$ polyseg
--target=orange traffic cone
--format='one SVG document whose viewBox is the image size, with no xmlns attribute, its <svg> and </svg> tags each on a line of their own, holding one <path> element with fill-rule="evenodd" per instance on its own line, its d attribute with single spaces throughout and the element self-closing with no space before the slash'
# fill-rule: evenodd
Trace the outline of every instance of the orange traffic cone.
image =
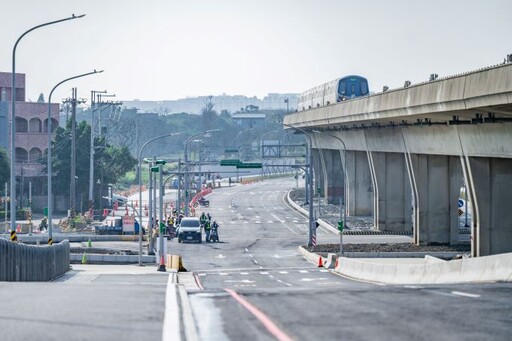
<svg viewBox="0 0 512 341">
<path fill-rule="evenodd" d="M 318 267 L 323 267 L 323 258 L 320 256 L 319 255 Z"/>
<path fill-rule="evenodd" d="M 163 253 L 161 253 L 160 259 L 160 263 L 158 268 L 157 271 L 162 272 L 166 272 L 166 267 Z"/>
<path fill-rule="evenodd" d="M 16 230 L 17 233 L 21 233 L 21 228 L 20 224 L 18 224 Z"/>
</svg>

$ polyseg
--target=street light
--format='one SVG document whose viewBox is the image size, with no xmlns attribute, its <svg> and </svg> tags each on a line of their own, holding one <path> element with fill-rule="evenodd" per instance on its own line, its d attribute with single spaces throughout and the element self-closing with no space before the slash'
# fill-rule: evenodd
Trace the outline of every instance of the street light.
<svg viewBox="0 0 512 341">
<path fill-rule="evenodd" d="M 95 215 L 94 214 L 94 208 L 93 210 L 94 202 L 94 198 L 93 194 L 94 190 L 94 131 L 94 114 L 95 108 L 97 104 L 95 100 L 96 94 L 107 93 L 107 90 L 98 91 L 93 89 L 91 92 L 91 128 L 90 143 L 89 178 L 89 208 L 91 211 L 91 216 Z"/>
<path fill-rule="evenodd" d="M 220 129 L 211 129 L 194 135 L 188 138 L 185 143 L 184 154 L 184 160 L 185 166 L 187 169 L 187 173 L 188 173 L 189 169 L 188 168 L 188 145 L 191 141 L 200 136 L 202 136 L 215 131 L 217 131 Z M 188 201 L 189 192 L 188 191 L 189 183 L 189 179 L 188 174 L 186 174 L 185 175 L 184 182 L 185 194 L 184 209 L 185 207 L 185 216 L 188 216 L 189 212 Z M 179 206 L 178 209 L 178 213 L 180 209 L 180 207 Z"/>
<path fill-rule="evenodd" d="M 141 168 L 142 158 L 142 153 L 145 147 L 150 143 L 156 140 L 180 134 L 181 133 L 171 133 L 169 134 L 162 135 L 151 139 L 144 143 L 139 152 L 138 165 L 138 169 L 139 175 L 138 173 L 139 183 L 139 215 L 140 219 L 139 240 L 139 266 L 142 266 L 142 227 L 143 229 L 142 220 L 142 178 L 141 180 L 142 174 Z M 151 216 L 150 218 L 150 224 L 151 222 Z"/>
<path fill-rule="evenodd" d="M 12 198 L 10 206 L 11 210 L 11 231 L 15 231 L 16 223 L 16 204 L 14 199 L 16 191 L 15 168 L 15 164 L 16 160 L 15 155 L 15 148 L 16 118 L 15 114 L 16 92 L 16 75 L 15 71 L 16 49 L 18 44 L 25 35 L 39 28 L 66 21 L 81 18 L 85 16 L 85 14 L 77 16 L 73 14 L 72 16 L 54 21 L 44 23 L 33 27 L 22 34 L 17 40 L 14 45 L 12 53 L 12 74 L 11 103 L 12 107 L 11 112 L 11 163 L 10 167 L 11 197 Z"/>
<path fill-rule="evenodd" d="M 51 101 L 52 95 L 55 89 L 62 84 L 68 81 L 86 76 L 103 72 L 103 70 L 98 71 L 94 69 L 94 71 L 82 74 L 65 79 L 54 86 L 49 95 L 48 102 L 47 134 L 48 146 L 48 150 L 47 154 L 48 158 L 47 163 L 47 192 L 48 200 L 47 205 L 48 213 L 48 230 L 49 234 L 48 239 L 48 243 L 51 244 L 52 242 L 52 163 L 51 140 L 52 129 L 51 110 Z"/>
<path fill-rule="evenodd" d="M 344 152 L 344 162 L 343 166 L 344 176 L 344 187 L 343 200 L 340 197 L 340 217 L 341 227 L 338 222 L 338 226 L 340 238 L 340 248 L 339 255 L 342 256 L 343 231 L 346 226 L 346 208 L 347 186 L 347 179 L 348 181 L 346 166 L 346 145 L 342 139 L 334 135 L 329 134 L 329 136 L 336 139 L 342 143 Z M 342 201 L 344 206 L 342 208 Z"/>
<path fill-rule="evenodd" d="M 313 196 L 313 171 L 312 147 L 312 141 L 311 136 L 308 135 L 306 131 L 300 128 L 289 125 L 282 123 L 283 126 L 291 128 L 296 130 L 304 134 L 308 138 L 307 161 L 306 169 L 307 171 L 307 179 L 309 187 L 306 190 L 307 197 L 309 198 L 309 228 L 308 247 L 315 246 L 316 244 L 316 226 L 313 215 L 313 203 L 314 205 Z"/>
</svg>

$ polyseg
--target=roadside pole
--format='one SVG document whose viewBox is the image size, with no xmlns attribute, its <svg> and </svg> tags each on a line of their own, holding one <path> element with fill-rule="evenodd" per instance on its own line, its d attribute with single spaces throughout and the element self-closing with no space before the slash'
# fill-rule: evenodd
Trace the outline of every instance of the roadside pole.
<svg viewBox="0 0 512 341">
<path fill-rule="evenodd" d="M 165 272 L 166 270 L 165 264 L 162 264 L 166 261 L 164 259 L 162 263 L 162 257 L 164 257 L 164 238 L 163 234 L 164 230 L 163 213 L 163 193 L 164 189 L 162 172 L 163 174 L 163 166 L 161 162 L 157 162 L 158 164 L 159 180 L 159 195 L 160 199 L 159 203 L 160 207 L 159 214 L 159 237 L 158 235 L 159 241 L 159 264 L 158 271 Z"/>
</svg>

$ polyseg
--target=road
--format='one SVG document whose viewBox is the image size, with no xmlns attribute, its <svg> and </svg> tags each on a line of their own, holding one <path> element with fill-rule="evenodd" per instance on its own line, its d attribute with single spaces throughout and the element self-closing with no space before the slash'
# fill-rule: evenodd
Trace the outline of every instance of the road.
<svg viewBox="0 0 512 341">
<path fill-rule="evenodd" d="M 158 273 L 155 266 L 74 266 L 74 270 L 52 283 L 0 283 L 0 326 L 4 340 L 162 340 L 163 331 L 178 333 L 172 324 L 180 322 L 182 336 L 197 333 L 200 340 L 369 340 L 509 340 L 512 323 L 512 285 L 505 283 L 454 285 L 383 285 L 353 281 L 306 262 L 298 253 L 297 247 L 307 242 L 307 220 L 287 207 L 282 197 L 294 183 L 292 178 L 269 180 L 255 184 L 218 189 L 209 198 L 212 205 L 206 210 L 220 223 L 220 243 L 178 244 L 176 239 L 168 242 L 168 252 L 182 255 L 188 272 L 178 274 L 178 281 L 187 290 L 191 311 L 174 320 L 163 319 L 170 314 L 166 306 L 166 298 L 169 294 L 169 273 Z M 407 241 L 406 236 L 346 236 L 345 242 L 376 241 Z M 336 243 L 338 236 L 319 229 L 318 243 Z"/>
<path fill-rule="evenodd" d="M 334 274 L 305 261 L 297 252 L 297 247 L 307 242 L 307 219 L 289 209 L 282 198 L 295 181 L 282 179 L 218 190 L 209 197 L 211 205 L 206 211 L 221 224 L 220 232 L 221 244 L 169 244 L 169 250 L 184 257 L 186 267 L 194 273 L 201 289 L 189 285 L 190 298 L 201 338 L 205 340 L 263 340 L 287 337 L 298 340 L 333 340 L 337 339 L 356 340 L 400 340 L 509 339 L 512 323 L 512 286 L 508 284 L 447 285 L 427 286 L 391 286 L 353 281 Z M 408 241 L 408 236 L 346 236 L 344 242 L 372 242 Z M 317 238 L 319 243 L 336 243 L 340 238 L 335 234 L 319 229 Z M 259 318 L 255 316 L 254 307 L 260 312 Z"/>
</svg>

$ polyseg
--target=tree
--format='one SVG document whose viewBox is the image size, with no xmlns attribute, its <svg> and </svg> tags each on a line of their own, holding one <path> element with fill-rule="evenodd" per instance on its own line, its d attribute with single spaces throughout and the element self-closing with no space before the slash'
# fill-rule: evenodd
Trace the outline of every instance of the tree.
<svg viewBox="0 0 512 341">
<path fill-rule="evenodd" d="M 203 131 L 209 130 L 214 128 L 217 118 L 217 114 L 213 109 L 214 105 L 212 102 L 212 97 L 214 96 L 209 96 L 204 100 L 205 106 L 202 110 L 202 115 Z"/>
<path fill-rule="evenodd" d="M 133 169 L 137 162 L 131 155 L 127 147 L 118 148 L 108 144 L 104 136 L 95 138 L 94 143 L 95 152 L 94 159 L 94 173 L 97 175 L 102 174 L 103 178 L 102 183 L 111 183 L 115 184 L 119 178 L 129 171 Z M 54 193 L 59 194 L 65 194 L 69 193 L 70 180 L 71 174 L 71 120 L 68 121 L 65 129 L 60 127 L 56 129 L 55 139 L 52 143 L 52 161 L 54 177 Z M 76 176 L 78 179 L 76 182 L 76 193 L 88 194 L 89 182 L 90 142 L 91 127 L 86 121 L 82 121 L 77 125 L 76 132 Z M 94 177 L 98 179 L 99 175 Z"/>
<path fill-rule="evenodd" d="M 2 187 L 3 189 L 3 184 L 9 180 L 10 174 L 10 163 L 8 157 L 7 151 L 4 148 L 0 147 L 0 185 L 2 185 L 1 189 Z"/>
</svg>

